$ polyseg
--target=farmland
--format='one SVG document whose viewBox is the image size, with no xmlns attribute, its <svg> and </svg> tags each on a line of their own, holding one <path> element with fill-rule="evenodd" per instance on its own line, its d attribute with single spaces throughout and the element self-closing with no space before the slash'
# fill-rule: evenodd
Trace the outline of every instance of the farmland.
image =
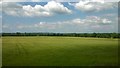
<svg viewBox="0 0 120 68">
<path fill-rule="evenodd" d="M 2 37 L 2 48 L 3 52 L 2 55 L 3 55 L 2 62 L 3 66 L 98 66 L 96 65 L 103 66 L 114 66 L 118 64 L 118 41 L 117 39 L 107 38 L 90 38 L 72 37 L 60 37 L 42 36 L 38 36 L 18 37 L 20 36 L 13 37 L 5 36 L 7 37 Z"/>
</svg>

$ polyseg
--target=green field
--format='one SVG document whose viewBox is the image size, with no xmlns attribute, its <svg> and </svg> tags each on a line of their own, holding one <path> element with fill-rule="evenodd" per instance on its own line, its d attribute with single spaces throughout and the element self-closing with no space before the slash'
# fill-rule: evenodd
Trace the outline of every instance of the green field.
<svg viewBox="0 0 120 68">
<path fill-rule="evenodd" d="M 118 41 L 117 39 L 93 38 L 88 38 L 70 37 L 42 37 L 36 36 L 34 37 L 2 37 L 2 38 L 3 60 L 2 59 L 3 66 L 99 66 L 114 66 L 118 64 Z"/>
<path fill-rule="evenodd" d="M 2 65 L 2 40 L 0 36 L 0 68 Z"/>
</svg>

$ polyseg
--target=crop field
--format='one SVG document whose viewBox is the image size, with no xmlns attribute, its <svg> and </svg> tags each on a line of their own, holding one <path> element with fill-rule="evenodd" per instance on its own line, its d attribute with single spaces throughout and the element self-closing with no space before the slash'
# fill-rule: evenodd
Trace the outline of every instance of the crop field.
<svg viewBox="0 0 120 68">
<path fill-rule="evenodd" d="M 72 37 L 46 37 L 42 36 L 24 37 L 15 36 L 17 37 L 2 37 L 2 51 L 3 49 L 2 56 L 3 56 L 2 61 L 3 66 L 116 66 L 118 63 L 118 41 L 117 39 L 99 38 L 90 38 Z"/>
</svg>

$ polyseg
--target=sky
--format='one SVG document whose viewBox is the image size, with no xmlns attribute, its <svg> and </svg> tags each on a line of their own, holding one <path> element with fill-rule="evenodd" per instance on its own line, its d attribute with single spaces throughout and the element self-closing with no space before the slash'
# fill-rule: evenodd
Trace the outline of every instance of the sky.
<svg viewBox="0 0 120 68">
<path fill-rule="evenodd" d="M 0 1 L 7 2 L 46 2 L 51 1 L 64 2 L 75 2 L 82 1 L 86 1 L 99 2 L 104 2 L 102 1 L 107 2 L 119 2 L 120 0 L 0 0 Z"/>
<path fill-rule="evenodd" d="M 2 13 L 0 13 L 1 16 L 0 19 L 2 18 L 2 32 L 48 32 L 73 33 L 90 33 L 97 32 L 101 33 L 114 32 L 118 32 L 118 3 L 116 2 L 91 2 L 87 1 L 71 2 L 62 2 L 51 1 L 47 2 L 6 2 L 2 3 Z"/>
</svg>

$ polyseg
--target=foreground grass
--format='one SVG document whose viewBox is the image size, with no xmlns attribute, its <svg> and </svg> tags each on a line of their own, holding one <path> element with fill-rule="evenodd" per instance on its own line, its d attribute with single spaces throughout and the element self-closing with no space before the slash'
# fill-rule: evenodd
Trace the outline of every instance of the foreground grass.
<svg viewBox="0 0 120 68">
<path fill-rule="evenodd" d="M 0 36 L 0 68 L 2 65 L 2 38 Z"/>
<path fill-rule="evenodd" d="M 68 37 L 4 37 L 2 38 L 3 42 L 3 62 L 3 66 L 97 66 L 95 65 L 104 66 L 108 66 L 108 65 L 112 66 L 117 65 L 118 61 L 117 62 L 118 58 L 117 54 L 118 50 L 118 40 L 114 39 L 107 39 L 101 38 L 103 39 L 93 38 L 86 38 Z"/>
</svg>

